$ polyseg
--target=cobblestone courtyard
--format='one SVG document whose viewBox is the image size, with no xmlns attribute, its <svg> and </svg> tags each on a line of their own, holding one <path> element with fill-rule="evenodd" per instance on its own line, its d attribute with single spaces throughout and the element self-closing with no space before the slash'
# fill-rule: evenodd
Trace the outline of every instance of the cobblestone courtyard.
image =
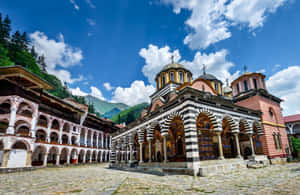
<svg viewBox="0 0 300 195">
<path fill-rule="evenodd" d="M 61 194 L 65 193 L 96 194 L 209 194 L 300 194 L 300 163 L 291 163 L 293 164 L 271 166 L 261 169 L 248 169 L 247 171 L 231 173 L 226 175 L 206 177 L 197 177 L 177 175 L 169 176 L 160 176 L 138 173 L 126 172 L 108 169 L 103 165 L 90 165 L 62 168 L 53 168 L 41 169 L 30 172 L 26 172 L 5 174 L 0 174 L 0 194 Z"/>
</svg>

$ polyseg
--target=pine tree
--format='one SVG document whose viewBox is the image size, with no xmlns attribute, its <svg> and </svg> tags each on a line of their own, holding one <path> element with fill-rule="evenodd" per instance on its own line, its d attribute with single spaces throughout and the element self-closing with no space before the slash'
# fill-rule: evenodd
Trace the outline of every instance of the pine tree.
<svg viewBox="0 0 300 195">
<path fill-rule="evenodd" d="M 36 47 L 32 46 L 30 52 L 32 56 L 36 59 L 37 59 L 38 55 L 35 50 L 35 48 Z"/>
<path fill-rule="evenodd" d="M 42 71 L 46 72 L 46 68 L 47 66 L 45 62 L 45 58 L 43 54 L 42 56 L 39 56 L 37 62 L 40 67 L 42 70 Z"/>
<path fill-rule="evenodd" d="M 29 41 L 27 37 L 27 33 L 26 32 L 22 32 L 24 33 L 21 35 L 21 44 L 20 42 L 21 46 L 21 49 L 24 50 L 28 50 L 28 45 Z"/>
<path fill-rule="evenodd" d="M 5 18 L 2 22 L 1 27 L 0 31 L 1 29 L 0 36 L 0 42 L 4 47 L 8 47 L 9 43 L 10 36 L 11 26 L 11 22 L 7 14 Z"/>
</svg>

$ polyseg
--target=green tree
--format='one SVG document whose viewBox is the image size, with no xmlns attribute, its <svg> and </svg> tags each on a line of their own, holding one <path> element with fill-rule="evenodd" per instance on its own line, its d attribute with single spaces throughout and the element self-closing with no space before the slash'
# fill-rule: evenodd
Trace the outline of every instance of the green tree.
<svg viewBox="0 0 300 195">
<path fill-rule="evenodd" d="M 0 44 L 1 44 L 5 47 L 7 48 L 9 44 L 10 35 L 11 27 L 11 21 L 8 16 L 7 14 L 5 18 L 2 22 L 2 17 L 1 17 L 0 34 Z"/>
<path fill-rule="evenodd" d="M 30 52 L 31 55 L 36 59 L 37 59 L 38 55 L 35 50 L 35 48 L 36 47 L 32 46 Z"/>
<path fill-rule="evenodd" d="M 8 56 L 7 57 L 8 53 L 7 49 L 5 49 L 0 43 L 0 66 L 9 66 L 13 65 L 13 62 L 11 61 L 10 60 Z"/>
<path fill-rule="evenodd" d="M 47 66 L 45 62 L 45 58 L 43 54 L 42 56 L 39 56 L 37 62 L 41 68 L 42 70 L 42 71 L 46 72 L 46 68 Z"/>
</svg>

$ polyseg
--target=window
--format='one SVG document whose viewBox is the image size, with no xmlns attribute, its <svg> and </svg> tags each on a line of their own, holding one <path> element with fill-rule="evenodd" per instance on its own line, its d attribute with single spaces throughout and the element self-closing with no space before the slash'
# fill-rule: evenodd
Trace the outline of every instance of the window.
<svg viewBox="0 0 300 195">
<path fill-rule="evenodd" d="M 273 120 L 274 119 L 274 115 L 272 110 L 273 109 L 269 108 L 269 114 L 271 119 Z"/>
<path fill-rule="evenodd" d="M 218 83 L 215 82 L 215 89 L 217 92 L 218 94 Z"/>
<path fill-rule="evenodd" d="M 240 93 L 239 84 L 236 85 L 237 93 Z"/>
<path fill-rule="evenodd" d="M 278 132 L 277 136 L 279 147 L 279 149 L 282 149 L 282 145 L 280 132 L 279 134 Z"/>
<path fill-rule="evenodd" d="M 244 82 L 244 88 L 246 92 L 248 89 L 248 84 L 246 80 Z"/>
<path fill-rule="evenodd" d="M 277 133 L 273 133 L 273 138 L 276 150 L 278 150 L 282 149 L 282 146 L 281 137 L 280 133 L 275 134 Z"/>
<path fill-rule="evenodd" d="M 174 82 L 175 81 L 174 76 L 174 72 L 170 72 L 170 76 L 169 74 L 170 78 L 171 79 L 169 80 Z"/>
<path fill-rule="evenodd" d="M 184 83 L 184 76 L 183 72 L 179 72 L 179 77 L 180 83 Z"/>
<path fill-rule="evenodd" d="M 257 81 L 258 80 L 254 79 L 253 78 L 254 88 L 257 89 Z"/>
<path fill-rule="evenodd" d="M 205 88 L 203 84 L 202 87 L 202 91 L 205 92 Z"/>
<path fill-rule="evenodd" d="M 162 77 L 162 87 L 164 87 L 165 83 L 165 74 L 163 74 Z"/>
<path fill-rule="evenodd" d="M 275 133 L 273 133 L 273 137 L 274 143 L 276 150 L 278 149 L 277 137 Z"/>
<path fill-rule="evenodd" d="M 188 82 L 192 81 L 191 80 L 190 76 L 187 72 L 186 75 Z"/>
</svg>

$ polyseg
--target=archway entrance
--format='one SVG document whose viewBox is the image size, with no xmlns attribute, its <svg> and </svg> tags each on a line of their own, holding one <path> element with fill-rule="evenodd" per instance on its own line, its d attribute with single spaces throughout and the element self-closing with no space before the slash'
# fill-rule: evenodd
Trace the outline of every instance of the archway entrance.
<svg viewBox="0 0 300 195">
<path fill-rule="evenodd" d="M 81 150 L 78 156 L 78 163 L 83 163 L 84 154 L 84 150 Z"/>
<path fill-rule="evenodd" d="M 89 163 L 91 158 L 91 152 L 88 150 L 86 153 L 86 163 Z"/>
<path fill-rule="evenodd" d="M 232 128 L 229 121 L 231 120 L 228 118 L 224 118 L 222 122 L 222 131 L 223 129 L 221 136 L 222 140 L 222 144 L 223 152 L 225 158 L 234 158 L 237 156 L 236 145 L 235 139 L 233 134 L 232 133 Z"/>
<path fill-rule="evenodd" d="M 37 146 L 32 155 L 32 166 L 42 166 L 43 164 L 44 158 L 45 152 L 46 154 L 46 149 L 44 147 L 40 146 Z"/>
<path fill-rule="evenodd" d="M 259 154 L 262 155 L 263 153 L 263 149 L 261 139 L 259 135 L 259 124 L 258 124 L 255 122 L 254 121 L 253 128 L 254 133 L 252 137 L 254 146 L 255 154 Z"/>
<path fill-rule="evenodd" d="M 67 163 L 68 157 L 68 149 L 67 148 L 63 148 L 60 155 L 60 164 L 63 164 Z"/>
<path fill-rule="evenodd" d="M 71 151 L 70 162 L 68 163 L 72 164 L 76 164 L 78 159 L 77 158 L 77 151 L 78 150 L 74 149 Z"/>
<path fill-rule="evenodd" d="M 27 154 L 28 156 L 27 151 L 28 149 L 26 145 L 23 141 L 17 141 L 12 147 L 12 148 L 10 152 L 8 161 L 7 166 L 7 167 L 11 168 L 20 167 L 24 167 L 26 166 Z"/>
<path fill-rule="evenodd" d="M 134 159 L 138 161 L 140 161 L 140 149 L 139 148 L 140 146 L 138 142 L 138 136 L 139 135 L 135 134 L 134 139 L 134 146 L 133 150 L 137 152 L 134 153 Z"/>
<path fill-rule="evenodd" d="M 246 128 L 247 122 L 243 120 L 242 119 L 239 123 L 239 131 L 240 129 L 239 137 L 241 152 L 241 153 L 245 160 L 246 159 L 250 156 L 251 156 L 252 152 L 251 151 L 251 144 L 249 140 L 249 137 L 246 131 Z"/>
<path fill-rule="evenodd" d="M 219 153 L 218 148 L 218 141 L 216 136 L 213 130 L 213 126 L 211 122 L 209 117 L 205 114 L 204 113 L 200 113 L 197 119 L 197 128 L 198 136 L 199 154 L 200 160 L 213 160 L 217 159 Z"/>
<path fill-rule="evenodd" d="M 4 165 L 2 165 L 3 160 L 4 150 L 4 145 L 2 141 L 0 141 L 0 167 Z"/>
<path fill-rule="evenodd" d="M 153 135 L 153 140 L 151 141 L 152 157 L 152 161 L 155 162 L 163 162 L 164 151 L 163 150 L 163 138 L 162 138 L 159 126 L 157 125 L 154 130 Z"/>
<path fill-rule="evenodd" d="M 49 164 L 56 165 L 58 150 L 58 148 L 54 147 L 52 147 L 49 151 L 47 160 L 47 164 Z"/>
<path fill-rule="evenodd" d="M 186 160 L 185 143 L 184 128 L 182 119 L 178 116 L 175 116 L 171 122 L 170 125 L 168 132 L 167 143 L 166 142 L 167 148 L 167 157 L 170 162 L 183 162 Z"/>
</svg>

